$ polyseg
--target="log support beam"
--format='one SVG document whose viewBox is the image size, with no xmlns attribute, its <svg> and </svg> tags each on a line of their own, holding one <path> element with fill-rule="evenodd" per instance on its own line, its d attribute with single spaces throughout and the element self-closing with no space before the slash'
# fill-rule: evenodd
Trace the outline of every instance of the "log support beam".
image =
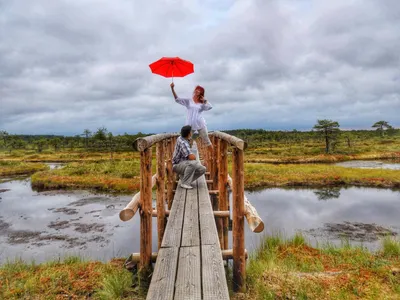
<svg viewBox="0 0 400 300">
<path fill-rule="evenodd" d="M 246 268 L 246 263 L 244 241 L 244 179 L 243 168 L 244 164 L 243 157 L 243 151 L 237 148 L 233 148 L 232 152 L 233 160 L 232 173 L 233 171 L 232 200 L 233 222 L 232 230 L 233 234 L 233 290 L 236 292 L 245 292 Z"/>
<path fill-rule="evenodd" d="M 152 152 L 150 147 L 140 152 L 141 160 L 141 170 L 140 174 L 141 178 L 140 183 L 140 217 L 140 261 L 139 268 L 140 272 L 144 275 L 150 274 L 152 268 L 151 264 L 152 236 L 152 184 L 151 180 L 152 178 L 151 174 L 152 166 Z"/>
</svg>

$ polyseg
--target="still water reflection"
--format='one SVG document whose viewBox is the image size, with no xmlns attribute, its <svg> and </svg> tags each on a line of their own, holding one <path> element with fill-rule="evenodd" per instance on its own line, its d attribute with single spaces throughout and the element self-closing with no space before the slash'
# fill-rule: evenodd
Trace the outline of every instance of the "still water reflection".
<svg viewBox="0 0 400 300">
<path fill-rule="evenodd" d="M 29 178 L 0 183 L 0 263 L 20 257 L 28 261 L 33 260 L 39 262 L 69 255 L 74 255 L 106 261 L 113 257 L 126 257 L 133 252 L 139 252 L 139 215 L 127 222 L 120 221 L 118 213 L 130 200 L 132 196 L 113 196 L 82 191 L 64 191 L 36 192 L 32 191 Z M 264 234 L 280 232 L 290 236 L 301 230 L 312 242 L 329 240 L 338 241 L 337 237 L 329 232 L 316 230 L 324 227 L 325 223 L 359 222 L 361 224 L 376 224 L 400 233 L 400 192 L 382 189 L 350 187 L 352 188 L 298 189 L 287 189 L 277 188 L 245 193 L 265 222 L 265 233 L 257 234 L 251 232 L 246 225 L 246 248 L 251 252 L 258 245 Z M 153 242 L 153 251 L 157 251 L 157 233 L 155 224 L 153 224 L 152 238 Z M 373 249 L 380 243 L 369 237 L 364 244 Z"/>
<path fill-rule="evenodd" d="M 385 169 L 396 170 L 400 170 L 400 163 L 397 159 L 397 161 L 385 160 L 387 161 L 369 161 L 356 160 L 352 161 L 349 161 L 336 163 L 335 165 L 340 166 L 352 168 L 371 169 Z"/>
<path fill-rule="evenodd" d="M 290 188 L 290 189 L 275 188 L 254 192 L 246 192 L 247 197 L 255 207 L 265 223 L 266 233 L 282 232 L 288 237 L 300 231 L 313 243 L 330 241 L 339 243 L 340 239 L 337 232 L 329 232 L 324 224 L 344 224 L 353 223 L 359 230 L 360 224 L 375 224 L 378 229 L 382 226 L 400 234 L 400 192 L 386 189 L 349 187 L 347 188 L 303 189 Z M 361 242 L 366 246 L 375 250 L 379 245 L 379 240 L 367 233 L 365 241 L 358 235 L 350 235 L 350 242 L 356 244 Z M 252 233 L 247 227 L 246 234 L 246 247 L 252 249 L 259 244 L 262 234 Z"/>
<path fill-rule="evenodd" d="M 64 191 L 36 192 L 32 191 L 29 178 L 0 183 L 0 263 L 8 259 L 21 258 L 29 261 L 33 259 L 38 262 L 69 255 L 78 255 L 94 259 L 107 260 L 116 256 L 124 257 L 133 252 L 139 252 L 139 219 L 137 215 L 128 222 L 121 222 L 118 213 L 130 200 L 132 196 L 113 196 L 101 194 L 93 194 L 83 191 Z M 153 229 L 153 251 L 156 251 L 157 232 Z"/>
</svg>

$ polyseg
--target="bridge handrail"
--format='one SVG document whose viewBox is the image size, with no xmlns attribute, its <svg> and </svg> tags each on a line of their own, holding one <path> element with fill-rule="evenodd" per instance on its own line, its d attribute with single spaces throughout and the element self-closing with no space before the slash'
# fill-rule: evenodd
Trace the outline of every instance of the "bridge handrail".
<svg viewBox="0 0 400 300">
<path fill-rule="evenodd" d="M 209 135 L 214 136 L 223 140 L 236 147 L 241 150 L 245 150 L 247 147 L 247 143 L 244 141 L 236 137 L 223 132 L 218 131 L 214 131 L 209 134 Z"/>
<path fill-rule="evenodd" d="M 148 148 L 152 146 L 152 145 L 169 138 L 179 136 L 179 133 L 163 133 L 161 134 L 157 134 L 145 137 L 143 137 L 139 138 L 134 141 L 133 146 L 136 150 L 141 151 L 143 151 Z"/>
<path fill-rule="evenodd" d="M 232 215 L 232 231 L 233 287 L 234 291 L 241 291 L 245 289 L 246 261 L 244 238 L 244 219 L 248 221 L 249 226 L 253 232 L 261 232 L 264 228 L 264 224 L 257 212 L 244 195 L 244 150 L 248 147 L 246 142 L 232 135 L 220 131 L 208 132 L 215 151 L 210 151 L 201 139 L 197 139 L 198 153 L 202 153 L 203 162 L 209 168 L 207 184 L 211 184 L 212 196 L 212 202 L 221 250 L 228 250 L 229 246 L 228 236 L 230 215 Z M 168 212 L 171 208 L 177 181 L 172 170 L 172 158 L 178 133 L 162 133 L 136 139 L 132 145 L 140 152 L 140 192 L 135 195 L 125 209 L 121 211 L 120 216 L 121 220 L 126 221 L 131 219 L 138 210 L 140 214 L 140 255 L 133 255 L 133 257 L 140 257 L 139 268 L 145 274 L 151 271 L 151 262 L 154 261 L 152 250 L 152 217 L 157 216 L 158 246 L 160 250 L 166 226 Z M 152 145 L 156 145 L 156 163 L 157 169 L 156 174 L 152 175 Z M 153 186 L 157 186 L 156 201 L 157 209 L 153 209 L 152 190 Z M 232 178 L 228 173 L 228 155 L 232 156 Z M 229 186 L 232 191 L 232 213 L 230 213 L 230 203 L 228 191 Z M 168 210 L 164 207 L 168 202 Z"/>
</svg>

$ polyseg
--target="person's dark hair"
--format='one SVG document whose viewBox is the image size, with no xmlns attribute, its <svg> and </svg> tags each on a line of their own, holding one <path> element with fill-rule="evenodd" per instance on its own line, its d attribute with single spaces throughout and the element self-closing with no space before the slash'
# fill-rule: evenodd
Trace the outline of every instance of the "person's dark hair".
<svg viewBox="0 0 400 300">
<path fill-rule="evenodd" d="M 191 127 L 190 125 L 185 125 L 187 126 L 183 126 L 181 129 L 181 136 L 185 138 L 189 136 L 190 133 L 192 128 Z"/>
</svg>

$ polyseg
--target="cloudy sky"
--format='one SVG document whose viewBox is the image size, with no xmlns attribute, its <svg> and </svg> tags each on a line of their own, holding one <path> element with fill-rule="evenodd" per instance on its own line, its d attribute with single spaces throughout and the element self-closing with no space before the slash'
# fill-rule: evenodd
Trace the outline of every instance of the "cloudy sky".
<svg viewBox="0 0 400 300">
<path fill-rule="evenodd" d="M 175 80 L 178 96 L 191 96 L 195 84 L 205 86 L 206 96 L 215 108 L 203 114 L 210 130 L 243 128 L 286 129 L 310 129 L 318 119 L 331 119 L 339 122 L 342 128 L 369 128 L 375 122 L 383 119 L 400 128 L 400 0 L 270 0 L 77 0 L 0 0 L 0 129 L 10 133 L 75 135 L 87 128 L 94 131 L 102 125 L 115 134 L 122 133 L 177 131 L 185 121 L 185 109 L 174 102 L 169 87 L 170 79 L 152 74 L 148 65 L 163 56 L 178 56 L 194 62 L 195 73 Z"/>
</svg>

